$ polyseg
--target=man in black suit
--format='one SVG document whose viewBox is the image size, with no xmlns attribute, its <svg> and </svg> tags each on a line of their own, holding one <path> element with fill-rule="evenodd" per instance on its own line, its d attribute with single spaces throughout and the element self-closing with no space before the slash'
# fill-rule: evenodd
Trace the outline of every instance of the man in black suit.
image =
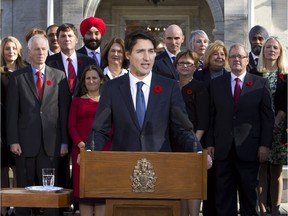
<svg viewBox="0 0 288 216">
<path fill-rule="evenodd" d="M 249 54 L 249 63 L 247 66 L 247 72 L 254 71 L 254 72 L 257 71 L 257 66 L 259 57 L 261 50 L 262 47 L 265 41 L 269 36 L 269 35 L 266 29 L 263 27 L 259 25 L 255 25 L 249 32 L 249 40 L 251 47 L 251 51 Z"/>
<path fill-rule="evenodd" d="M 166 78 L 152 72 L 152 67 L 154 62 L 156 42 L 152 34 L 148 31 L 138 30 L 128 34 L 125 38 L 125 54 L 130 63 L 130 69 L 129 73 L 118 78 L 105 83 L 101 96 L 95 119 L 94 125 L 101 125 L 95 132 L 94 140 L 96 145 L 96 150 L 102 150 L 109 136 L 110 131 L 113 126 L 112 151 L 136 151 L 159 152 L 171 152 L 171 143 L 170 138 L 172 134 L 179 143 L 179 148 L 183 151 L 193 151 L 195 141 L 198 152 L 202 149 L 200 143 L 190 130 L 184 129 L 181 124 L 181 116 L 188 118 L 178 83 L 174 80 Z M 91 148 L 88 141 L 87 149 Z M 103 122 L 103 115 L 106 117 Z"/>
<path fill-rule="evenodd" d="M 233 44 L 229 51 L 229 64 L 232 72 L 212 80 L 210 85 L 211 103 L 211 125 L 207 137 L 208 152 L 215 161 L 214 163 L 216 172 L 216 203 L 217 215 L 224 216 L 237 216 L 237 189 L 239 193 L 240 209 L 240 214 L 247 216 L 257 215 L 257 200 L 256 189 L 258 184 L 257 175 L 258 175 L 259 163 L 267 160 L 272 140 L 272 132 L 274 124 L 274 117 L 271 94 L 267 80 L 261 77 L 246 72 L 246 67 L 248 64 L 248 53 L 243 45 L 237 44 Z"/>
<path fill-rule="evenodd" d="M 57 39 L 59 44 L 62 50 L 58 53 L 48 57 L 46 61 L 47 65 L 65 72 L 68 82 L 66 82 L 67 87 L 68 91 L 64 92 L 69 101 L 69 107 L 73 97 L 78 95 L 82 92 L 81 87 L 79 83 L 83 70 L 89 65 L 95 64 L 95 61 L 91 58 L 85 55 L 76 52 L 75 48 L 78 41 L 78 33 L 76 27 L 72 24 L 68 23 L 64 23 L 58 27 L 57 32 Z M 70 175 L 69 162 L 70 164 L 69 153 L 60 158 L 60 172 L 58 173 L 59 177 L 59 185 L 66 188 L 71 187 L 70 182 Z M 74 73 L 71 74 L 71 66 Z M 67 122 L 68 120 L 68 114 L 67 116 Z M 65 131 L 68 131 L 67 127 Z"/>
<path fill-rule="evenodd" d="M 84 46 L 78 50 L 76 52 L 81 53 L 87 55 L 95 60 L 97 66 L 101 68 L 101 49 L 100 45 L 101 45 L 102 38 L 104 35 L 106 30 L 106 26 L 104 22 L 101 18 L 91 17 L 84 19 L 80 24 L 80 31 L 83 38 Z"/>
<path fill-rule="evenodd" d="M 176 56 L 181 50 L 181 46 L 184 41 L 184 37 L 182 29 L 177 25 L 174 24 L 169 26 L 166 30 L 164 34 L 164 37 L 165 51 L 160 54 L 155 58 L 155 62 L 153 68 L 153 72 L 166 77 L 177 80 L 179 79 L 178 71 L 177 73 L 175 63 Z"/>
<path fill-rule="evenodd" d="M 46 37 L 42 35 L 35 35 L 28 41 L 28 52 L 31 65 L 16 71 L 11 74 L 7 94 L 7 138 L 10 149 L 16 156 L 17 187 L 35 186 L 35 177 L 41 185 L 42 183 L 42 168 L 55 168 L 58 172 L 58 161 L 61 153 L 63 155 L 67 154 L 67 150 L 61 145 L 69 142 L 67 130 L 67 113 L 69 110 L 69 102 L 65 96 L 66 88 L 66 78 L 63 72 L 45 65 L 45 61 L 48 54 L 48 41 Z M 18 215 L 29 215 L 29 208 L 20 208 L 16 210 Z M 46 209 L 43 215 L 57 215 L 59 211 L 51 209 Z M 58 177 L 56 174 L 55 186 L 58 186 Z"/>
</svg>

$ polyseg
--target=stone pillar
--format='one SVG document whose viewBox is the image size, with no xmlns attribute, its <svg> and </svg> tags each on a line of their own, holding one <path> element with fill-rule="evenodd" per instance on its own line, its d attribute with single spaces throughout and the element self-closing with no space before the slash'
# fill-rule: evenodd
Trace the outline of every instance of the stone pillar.
<svg viewBox="0 0 288 216">
<path fill-rule="evenodd" d="M 244 44 L 247 48 L 248 49 L 249 47 L 247 41 L 247 23 L 248 25 L 247 15 L 248 9 L 247 4 L 247 0 L 242 1 L 234 0 L 224 0 L 224 28 L 225 36 L 224 34 L 225 45 L 229 48 L 231 44 L 235 43 L 239 43 Z"/>
<path fill-rule="evenodd" d="M 80 33 L 79 27 L 81 22 L 83 19 L 83 0 L 60 0 L 61 4 L 61 8 L 60 6 L 58 10 L 60 16 L 59 19 L 60 23 L 58 24 L 67 23 L 71 23 L 75 25 L 75 26 L 78 30 L 78 35 L 79 41 L 77 47 L 77 49 L 81 47 L 82 45 L 82 37 Z M 55 11 L 55 15 L 56 17 L 56 13 Z"/>
</svg>

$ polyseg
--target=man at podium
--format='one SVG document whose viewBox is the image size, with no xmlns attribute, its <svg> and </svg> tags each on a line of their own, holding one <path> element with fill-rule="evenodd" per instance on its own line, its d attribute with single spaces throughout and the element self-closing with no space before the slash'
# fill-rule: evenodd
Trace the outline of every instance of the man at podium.
<svg viewBox="0 0 288 216">
<path fill-rule="evenodd" d="M 137 30 L 128 34 L 125 39 L 125 54 L 130 63 L 130 69 L 129 73 L 123 76 L 105 83 L 93 125 L 92 131 L 86 144 L 86 149 L 97 150 L 102 150 L 109 137 L 112 127 L 114 132 L 112 139 L 111 151 L 134 151 L 157 152 L 167 152 L 171 151 L 171 144 L 170 137 L 177 141 L 177 144 L 182 151 L 202 151 L 202 147 L 189 126 L 185 126 L 185 122 L 188 118 L 185 109 L 185 107 L 177 81 L 160 76 L 152 72 L 152 67 L 154 63 L 156 42 L 154 36 L 149 32 L 142 30 Z"/>
</svg>

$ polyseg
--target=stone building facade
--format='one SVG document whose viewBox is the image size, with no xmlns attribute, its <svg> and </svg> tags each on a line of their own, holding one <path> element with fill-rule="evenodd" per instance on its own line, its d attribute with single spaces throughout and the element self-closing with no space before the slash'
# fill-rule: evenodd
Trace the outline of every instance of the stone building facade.
<svg viewBox="0 0 288 216">
<path fill-rule="evenodd" d="M 131 30 L 140 26 L 150 28 L 156 35 L 161 34 L 168 24 L 175 23 L 181 26 L 187 39 L 184 48 L 188 45 L 188 39 L 191 31 L 197 29 L 203 29 L 208 35 L 211 41 L 218 39 L 223 40 L 227 47 L 232 43 L 237 42 L 245 44 L 249 50 L 248 32 L 250 27 L 249 19 L 252 20 L 252 25 L 257 24 L 265 26 L 271 34 L 279 36 L 288 49 L 288 20 L 287 16 L 288 6 L 288 0 L 245 0 L 241 1 L 235 0 L 157 0 L 160 2 L 155 6 L 152 0 L 76 0 L 0 0 L 1 4 L 1 23 L 0 28 L 1 34 L 1 38 L 11 34 L 20 40 L 24 48 L 24 55 L 27 51 L 25 44 L 25 35 L 32 27 L 36 26 L 45 29 L 49 24 L 47 21 L 47 1 L 54 1 L 54 23 L 59 24 L 67 22 L 72 23 L 78 28 L 83 18 L 90 16 L 102 17 L 107 25 L 107 31 L 103 40 L 104 45 L 111 37 L 116 35 L 124 38 L 126 31 Z M 81 34 L 79 42 L 78 47 L 82 46 Z M 251 2 L 253 7 L 250 11 Z"/>
</svg>

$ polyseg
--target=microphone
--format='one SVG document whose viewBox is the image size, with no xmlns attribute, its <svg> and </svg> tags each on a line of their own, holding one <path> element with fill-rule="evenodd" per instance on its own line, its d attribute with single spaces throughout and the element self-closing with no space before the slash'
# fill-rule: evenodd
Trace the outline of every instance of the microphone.
<svg viewBox="0 0 288 216">
<path fill-rule="evenodd" d="M 95 131 L 99 131 L 103 125 L 104 123 L 111 113 L 111 109 L 110 107 L 106 107 L 101 113 L 101 114 L 98 115 L 97 118 L 96 117 L 92 125 L 92 129 Z"/>
<path fill-rule="evenodd" d="M 92 134 L 91 147 L 91 151 L 95 151 L 95 143 L 94 136 L 95 132 L 99 131 L 111 113 L 111 109 L 110 107 L 106 107 L 95 119 L 93 123 L 91 128 L 92 130 Z"/>
<path fill-rule="evenodd" d="M 172 106 L 172 112 L 174 112 L 180 121 L 185 130 L 189 130 L 192 134 L 194 138 L 193 148 L 193 152 L 198 152 L 198 142 L 199 142 L 194 132 L 193 125 L 189 119 L 187 115 L 184 114 L 182 110 L 178 107 L 174 106 L 173 108 Z"/>
</svg>

